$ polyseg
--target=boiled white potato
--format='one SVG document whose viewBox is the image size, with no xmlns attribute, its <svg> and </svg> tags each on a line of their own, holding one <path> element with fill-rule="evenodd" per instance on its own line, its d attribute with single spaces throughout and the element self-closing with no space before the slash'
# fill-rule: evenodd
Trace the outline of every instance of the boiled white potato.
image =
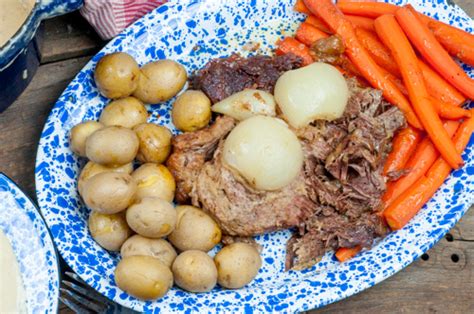
<svg viewBox="0 0 474 314">
<path fill-rule="evenodd" d="M 88 137 L 96 131 L 104 127 L 104 125 L 98 122 L 94 121 L 88 121 L 78 124 L 71 129 L 70 134 L 70 144 L 71 150 L 80 156 L 85 157 L 86 155 L 85 146 L 86 148 L 86 141 Z"/>
<path fill-rule="evenodd" d="M 176 186 L 174 178 L 169 170 L 163 165 L 159 165 L 152 163 L 145 163 L 133 172 L 132 176 L 137 183 L 137 188 L 136 199 L 139 200 L 145 197 L 157 197 L 169 202 L 173 202 Z"/>
<path fill-rule="evenodd" d="M 210 250 L 220 242 L 222 234 L 218 224 L 207 214 L 201 210 L 193 206 L 185 205 L 176 206 L 177 216 L 177 220 L 175 230 L 168 236 L 168 240 L 180 251 L 193 250 L 200 250 L 206 252 Z"/>
<path fill-rule="evenodd" d="M 125 210 L 134 201 L 134 197 L 137 187 L 135 182 L 131 176 L 127 173 L 103 172 L 92 177 L 85 183 L 82 196 L 85 203 L 89 208 L 103 214 L 113 214 Z"/>
<path fill-rule="evenodd" d="M 114 100 L 107 105 L 103 110 L 99 119 L 100 123 L 106 126 L 120 126 L 128 128 L 132 128 L 147 121 L 148 115 L 147 109 L 141 101 L 133 97 L 127 97 L 115 100 Z"/>
<path fill-rule="evenodd" d="M 212 106 L 212 111 L 227 115 L 239 120 L 243 120 L 251 117 L 257 115 L 275 116 L 276 114 L 275 110 L 276 104 L 273 96 L 269 92 L 253 89 L 246 89 L 222 100 Z"/>
<path fill-rule="evenodd" d="M 163 163 L 169 155 L 171 151 L 171 144 L 172 134 L 169 129 L 163 126 L 150 123 L 143 123 L 133 128 L 139 139 L 139 150 L 136 158 L 143 163 L 149 162 L 158 163 Z"/>
<path fill-rule="evenodd" d="M 173 123 L 178 129 L 184 132 L 192 132 L 203 128 L 208 125 L 211 118 L 211 101 L 202 91 L 194 90 L 187 90 L 178 97 L 174 103 L 171 114 Z"/>
<path fill-rule="evenodd" d="M 96 175 L 100 173 L 107 172 L 114 172 L 131 174 L 133 170 L 133 163 L 129 163 L 119 167 L 108 167 L 89 161 L 84 167 L 81 172 L 78 181 L 78 191 L 82 197 L 85 184 L 89 179 Z"/>
<path fill-rule="evenodd" d="M 276 118 L 261 116 L 255 116 L 239 123 L 231 132 L 225 141 L 223 153 L 223 159 L 225 164 L 234 169 L 244 177 L 250 185 L 257 189 L 266 190 L 277 190 L 287 185 L 298 175 L 301 170 L 303 162 L 303 153 L 301 145 L 295 134 L 289 129 L 285 122 Z"/>
<path fill-rule="evenodd" d="M 92 237 L 100 246 L 110 251 L 119 251 L 122 245 L 129 237 L 132 233 L 131 229 L 128 227 L 124 213 L 119 213 L 107 215 L 92 211 L 88 220 L 88 226 Z"/>
<path fill-rule="evenodd" d="M 168 202 L 159 198 L 153 197 L 146 197 L 128 208 L 126 214 L 126 220 L 132 230 L 141 235 L 148 238 L 160 238 L 168 235 L 174 230 L 177 218 L 177 213 L 173 206 Z"/>
<path fill-rule="evenodd" d="M 148 63 L 141 67 L 140 71 L 141 75 L 139 76 L 138 85 L 133 94 L 137 98 L 144 102 L 144 103 L 153 104 L 168 100 L 176 95 L 184 86 L 187 80 L 187 74 L 185 68 L 180 64 L 175 61 L 166 59 Z"/>
<path fill-rule="evenodd" d="M 225 288 L 235 289 L 243 287 L 252 281 L 256 276 L 262 264 L 261 258 L 256 248 L 250 244 L 239 242 L 237 242 L 224 247 L 221 251 L 218 252 L 214 258 L 214 260 L 218 273 L 218 283 Z"/>
<path fill-rule="evenodd" d="M 137 87 L 140 74 L 140 70 L 137 63 L 132 56 L 124 52 L 116 52 L 103 56 L 97 63 L 94 74 L 95 82 L 101 94 L 106 97 L 114 99 L 129 96 Z"/>
<path fill-rule="evenodd" d="M 137 154 L 139 146 L 139 141 L 137 135 L 130 129 L 118 126 L 109 126 L 98 130 L 88 137 L 86 141 L 86 156 L 92 161 L 106 166 L 113 167 L 124 165 L 133 161 Z"/>
<path fill-rule="evenodd" d="M 298 128 L 304 127 L 316 119 L 329 120 L 333 120 L 341 117 L 346 107 L 349 96 L 349 91 L 346 80 L 343 76 L 334 66 L 323 63 L 314 63 L 299 69 L 293 70 L 284 73 L 277 81 L 274 94 L 276 101 L 284 116 L 291 126 Z"/>
<path fill-rule="evenodd" d="M 189 250 L 180 254 L 175 260 L 172 266 L 172 271 L 176 285 L 190 292 L 208 292 L 212 290 L 216 284 L 217 280 L 217 270 L 212 258 L 204 252 L 196 250 Z"/>
<path fill-rule="evenodd" d="M 120 251 L 122 258 L 139 255 L 149 256 L 153 257 L 157 259 L 170 268 L 177 255 L 176 251 L 170 243 L 163 239 L 152 239 L 144 237 L 140 235 L 136 234 L 125 241 L 122 246 Z"/>
<path fill-rule="evenodd" d="M 149 256 L 130 256 L 122 259 L 118 264 L 115 270 L 115 280 L 118 287 L 131 295 L 144 300 L 153 300 L 163 297 L 172 286 L 173 284 L 173 274 L 169 268 L 158 260 Z"/>
</svg>

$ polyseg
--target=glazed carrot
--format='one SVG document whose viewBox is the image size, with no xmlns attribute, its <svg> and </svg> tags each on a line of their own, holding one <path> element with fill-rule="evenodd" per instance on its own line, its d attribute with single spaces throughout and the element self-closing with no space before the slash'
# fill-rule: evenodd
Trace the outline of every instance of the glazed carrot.
<svg viewBox="0 0 474 314">
<path fill-rule="evenodd" d="M 442 158 L 438 158 L 429 169 L 425 176 L 423 176 L 397 198 L 393 202 L 383 213 L 383 215 L 392 230 L 397 230 L 405 226 L 412 217 L 416 215 L 423 206 L 435 193 L 449 175 L 452 169 L 446 161 Z M 473 110 L 471 110 L 471 118 L 463 122 L 457 131 L 454 137 L 455 146 L 459 154 L 462 152 L 469 142 L 471 136 L 474 131 L 474 119 Z"/>
<path fill-rule="evenodd" d="M 446 50 L 453 56 L 458 58 L 469 65 L 474 66 L 474 35 L 432 18 L 417 12 L 417 14 L 423 23 L 426 24 L 435 37 Z M 352 14 L 360 16 L 375 18 L 384 14 L 394 14 L 398 7 L 392 4 L 382 3 L 348 1 L 344 1 L 337 4 L 341 11 L 346 14 Z"/>
<path fill-rule="evenodd" d="M 457 57 L 464 62 L 474 67 L 474 35 L 432 18 L 417 12 L 417 14 L 424 24 L 426 24 L 435 37 L 446 50 L 453 56 Z M 341 11 L 346 14 L 352 14 L 360 16 L 375 18 L 384 14 L 394 14 L 398 7 L 392 4 L 384 3 L 364 2 L 344 1 L 337 4 Z"/>
<path fill-rule="evenodd" d="M 355 76 L 359 81 L 365 81 L 363 78 L 361 73 L 360 72 L 350 59 L 344 54 L 340 56 L 340 66 L 351 76 Z M 367 83 L 362 84 L 365 85 L 367 85 Z"/>
<path fill-rule="evenodd" d="M 411 157 L 405 165 L 404 169 L 408 170 L 407 174 L 401 177 L 397 180 L 388 184 L 385 192 L 381 200 L 385 203 L 385 207 L 387 207 L 398 197 L 415 183 L 419 179 L 424 175 L 439 156 L 438 152 L 429 138 L 425 137 L 417 146 Z M 448 135 L 452 137 L 459 126 L 459 121 L 445 121 L 444 127 Z"/>
<path fill-rule="evenodd" d="M 392 14 L 399 8 L 395 5 L 386 3 L 378 2 L 347 2 L 339 3 L 338 1 L 337 6 L 344 14 L 348 14 L 368 17 L 375 18 L 385 14 Z"/>
<path fill-rule="evenodd" d="M 360 252 L 362 248 L 359 246 L 354 246 L 356 247 L 348 248 L 340 248 L 336 251 L 335 255 L 339 262 L 344 262 L 352 258 Z"/>
<path fill-rule="evenodd" d="M 408 122 L 413 126 L 420 129 L 422 128 L 421 124 L 410 105 L 408 101 L 396 86 L 384 76 L 380 68 L 373 60 L 365 49 L 360 43 L 356 37 L 353 26 L 330 0 L 305 0 L 305 4 L 312 13 L 318 16 L 329 25 L 331 29 L 341 37 L 346 48 L 346 53 L 351 60 L 366 80 L 374 87 L 382 90 L 384 97 L 391 103 L 399 107 L 404 114 Z"/>
<path fill-rule="evenodd" d="M 291 37 L 287 37 L 277 42 L 277 46 L 276 53 L 277 55 L 281 55 L 289 53 L 292 53 L 302 58 L 304 66 L 313 62 L 313 59 L 310 53 L 310 49 L 302 43 L 295 39 Z"/>
<path fill-rule="evenodd" d="M 328 34 L 333 34 L 333 33 L 329 28 L 327 24 L 320 19 L 313 15 L 311 15 L 306 18 L 305 22 L 312 25 L 322 31 Z"/>
<path fill-rule="evenodd" d="M 462 93 L 471 99 L 474 99 L 474 80 L 470 79 L 460 66 L 451 58 L 447 52 L 436 39 L 427 26 L 422 23 L 417 17 L 416 12 L 407 7 L 401 7 L 394 13 L 401 27 L 413 44 L 424 58 L 433 66 L 436 71 Z"/>
<path fill-rule="evenodd" d="M 345 16 L 356 28 L 360 28 L 368 31 L 375 32 L 374 25 L 374 20 L 370 18 L 346 14 Z"/>
<path fill-rule="evenodd" d="M 470 111 L 466 109 L 458 107 L 458 106 L 446 103 L 432 96 L 428 97 L 434 108 L 440 117 L 446 119 L 453 120 L 460 119 L 466 117 L 470 117 Z M 385 77 L 392 81 L 402 93 L 406 96 L 408 96 L 408 92 L 402 81 L 388 72 L 385 72 Z M 428 83 L 427 86 L 428 89 Z"/>
<path fill-rule="evenodd" d="M 426 86 L 430 95 L 431 95 L 436 99 L 451 105 L 456 105 L 458 106 L 465 102 L 466 98 L 427 65 L 423 61 L 419 60 L 419 65 L 422 71 Z M 356 34 L 359 40 L 373 58 L 378 65 L 397 77 L 400 77 L 399 69 L 390 52 L 382 42 L 373 34 L 360 29 L 356 29 Z"/>
<path fill-rule="evenodd" d="M 445 23 L 439 21 L 418 12 L 418 16 L 423 23 L 428 26 L 428 27 L 443 47 L 447 50 L 449 54 L 474 67 L 474 35 Z M 412 8 L 410 4 L 406 6 Z"/>
<path fill-rule="evenodd" d="M 461 108 L 457 105 L 449 104 L 437 98 L 430 96 L 429 98 L 434 108 L 440 117 L 446 119 L 452 120 L 454 119 L 458 119 L 466 117 L 470 117 L 470 111 L 466 109 Z M 398 78 L 389 73 L 390 72 L 385 71 L 385 77 L 394 83 L 397 87 L 403 94 L 403 95 L 408 96 L 408 92 L 402 81 Z M 425 85 L 426 83 L 428 91 L 429 84 L 425 81 Z"/>
<path fill-rule="evenodd" d="M 423 76 L 425 80 L 429 94 L 435 98 L 446 103 L 453 105 L 459 106 L 465 102 L 466 98 L 458 91 L 430 67 L 423 62 L 424 61 L 419 60 L 418 65 L 423 73 Z"/>
<path fill-rule="evenodd" d="M 393 59 L 391 54 L 387 47 L 378 39 L 377 35 L 364 29 L 356 28 L 355 30 L 357 38 L 361 43 L 367 50 L 374 60 L 378 65 L 386 70 L 396 77 L 400 77 L 401 75 L 397 65 Z"/>
<path fill-rule="evenodd" d="M 315 27 L 308 23 L 304 22 L 299 26 L 299 27 L 296 32 L 295 38 L 307 46 L 310 46 L 315 42 L 320 39 L 328 37 L 326 33 L 321 31 Z"/>
<path fill-rule="evenodd" d="M 470 34 L 459 29 L 451 28 L 446 27 L 444 23 L 436 23 L 437 21 L 428 24 L 429 28 L 433 33 L 435 37 L 440 43 L 448 52 L 452 56 L 456 57 L 465 63 L 469 65 L 474 66 L 474 35 Z"/>
<path fill-rule="evenodd" d="M 382 68 L 381 68 L 384 72 L 384 76 L 394 84 L 400 91 L 404 96 L 408 97 L 408 92 L 401 79 L 388 72 L 388 71 Z"/>
<path fill-rule="evenodd" d="M 441 118 L 450 119 L 462 119 L 460 118 L 470 117 L 470 111 L 466 109 L 451 105 L 434 98 L 431 95 L 429 99 L 432 104 Z"/>
<path fill-rule="evenodd" d="M 305 5 L 303 0 L 297 0 L 294 6 L 294 10 L 297 12 L 298 12 L 306 14 L 310 14 L 311 12 L 307 9 L 306 5 Z"/>
<path fill-rule="evenodd" d="M 393 57 L 398 65 L 403 78 L 404 83 L 407 88 L 410 100 L 416 113 L 422 124 L 425 130 L 440 153 L 453 168 L 458 168 L 463 162 L 461 156 L 457 152 L 451 139 L 444 129 L 441 121 L 435 109 L 429 100 L 429 95 L 427 91 L 423 76 L 418 64 L 416 55 L 407 38 L 393 15 L 383 15 L 375 20 L 375 27 L 378 35 L 388 47 L 392 53 Z"/>
<path fill-rule="evenodd" d="M 393 140 L 392 145 L 392 150 L 387 157 L 384 167 L 383 174 L 386 175 L 390 172 L 393 172 L 402 170 L 412 154 L 415 150 L 422 137 L 421 132 L 409 126 L 408 126 L 397 133 Z"/>
</svg>

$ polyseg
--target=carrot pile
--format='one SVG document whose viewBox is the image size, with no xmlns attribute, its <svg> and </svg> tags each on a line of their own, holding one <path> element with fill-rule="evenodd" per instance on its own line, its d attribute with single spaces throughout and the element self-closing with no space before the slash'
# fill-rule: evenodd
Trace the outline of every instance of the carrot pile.
<svg viewBox="0 0 474 314">
<path fill-rule="evenodd" d="M 474 109 L 469 110 L 461 107 L 467 100 L 474 100 L 474 82 L 452 58 L 456 58 L 469 65 L 474 66 L 474 35 L 434 19 L 416 11 L 409 4 L 403 7 L 371 0 L 338 0 L 336 5 L 330 0 L 297 0 L 294 9 L 308 16 L 295 33 L 295 38 L 287 37 L 278 42 L 277 54 L 294 53 L 303 59 L 304 64 L 315 62 L 317 58 L 311 49 L 314 43 L 335 34 L 341 38 L 346 50 L 342 59 L 354 70 L 348 71 L 341 65 L 341 72 L 364 80 L 373 87 L 381 90 L 386 100 L 401 109 L 409 125 L 398 132 L 394 138 L 391 152 L 386 159 L 384 174 L 394 180 L 387 183 L 387 189 L 382 199 L 385 207 L 380 214 L 392 230 L 403 228 L 440 187 L 451 171 L 464 165 L 461 155 L 474 131 Z M 354 257 L 362 248 L 357 246 L 350 248 L 340 248 L 336 253 L 336 258 L 342 262 Z"/>
</svg>

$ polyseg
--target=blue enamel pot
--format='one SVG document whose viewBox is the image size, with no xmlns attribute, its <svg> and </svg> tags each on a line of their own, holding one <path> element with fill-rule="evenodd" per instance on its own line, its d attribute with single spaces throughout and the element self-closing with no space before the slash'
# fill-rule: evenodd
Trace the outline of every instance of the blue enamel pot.
<svg viewBox="0 0 474 314">
<path fill-rule="evenodd" d="M 0 47 L 0 113 L 10 106 L 25 89 L 33 77 L 39 65 L 39 51 L 36 37 L 39 25 L 42 20 L 67 13 L 76 10 L 81 7 L 83 0 L 36 0 L 34 7 L 25 21 L 19 29 L 4 45 Z"/>
</svg>

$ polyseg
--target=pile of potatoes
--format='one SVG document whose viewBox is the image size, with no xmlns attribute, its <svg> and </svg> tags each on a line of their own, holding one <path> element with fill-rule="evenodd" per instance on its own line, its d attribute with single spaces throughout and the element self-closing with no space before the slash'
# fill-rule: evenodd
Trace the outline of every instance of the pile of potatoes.
<svg viewBox="0 0 474 314">
<path fill-rule="evenodd" d="M 257 250 L 249 244 L 237 243 L 226 246 L 212 259 L 207 253 L 221 241 L 221 231 L 217 223 L 208 215 L 198 208 L 186 205 L 173 206 L 176 186 L 174 178 L 164 164 L 171 151 L 172 133 L 166 127 L 147 122 L 148 114 L 145 104 L 153 104 L 168 100 L 176 95 L 185 85 L 188 76 L 183 66 L 171 60 L 163 60 L 149 63 L 140 68 L 132 57 L 125 53 L 114 53 L 105 56 L 98 62 L 95 72 L 95 82 L 102 95 L 112 99 L 102 112 L 98 121 L 87 121 L 74 126 L 70 133 L 70 147 L 77 155 L 89 158 L 78 179 L 78 190 L 85 204 L 91 211 L 88 222 L 90 234 L 101 247 L 110 251 L 120 251 L 122 258 L 115 271 L 115 281 L 121 289 L 138 298 L 149 300 L 160 298 L 175 284 L 181 288 L 191 292 L 208 292 L 218 283 L 223 287 L 233 289 L 242 287 L 252 281 L 261 267 L 261 259 Z M 211 118 L 211 103 L 205 94 L 199 91 L 186 91 L 174 102 L 172 114 L 174 124 L 182 131 L 193 131 L 205 127 Z"/>
</svg>

